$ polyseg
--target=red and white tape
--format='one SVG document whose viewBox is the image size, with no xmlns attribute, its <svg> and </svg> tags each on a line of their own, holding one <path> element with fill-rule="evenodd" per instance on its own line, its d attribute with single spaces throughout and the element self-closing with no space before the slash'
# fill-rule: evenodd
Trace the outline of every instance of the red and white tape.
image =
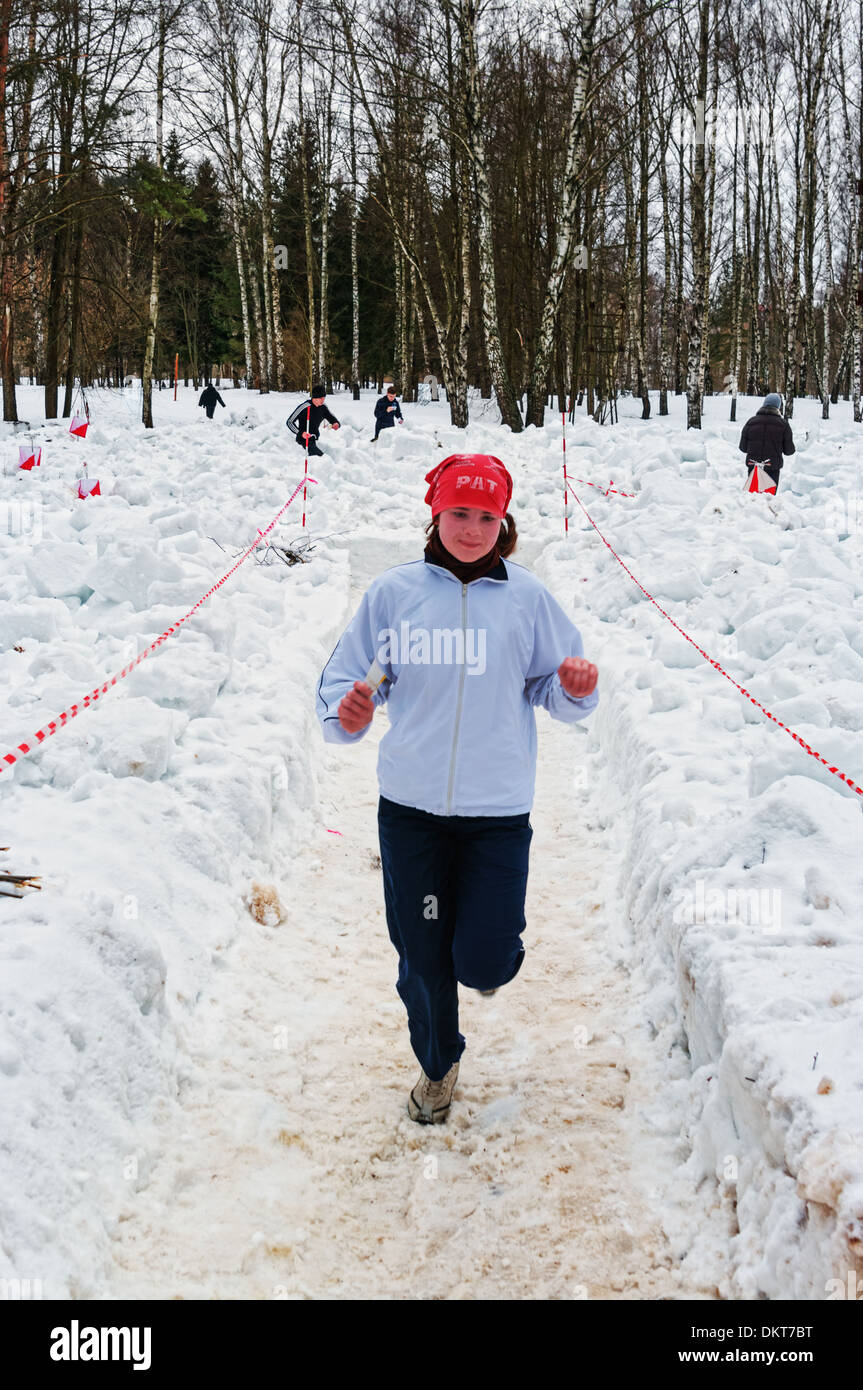
<svg viewBox="0 0 863 1390">
<path fill-rule="evenodd" d="M 263 531 L 259 530 L 256 539 L 232 566 L 178 621 L 174 623 L 132 661 L 101 685 L 65 710 L 42 729 L 38 730 L 30 739 L 19 744 L 14 751 L 7 752 L 0 761 L 11 766 L 38 748 L 49 737 L 63 727 L 82 710 L 96 703 L 101 696 L 128 674 L 172 635 L 231 577 L 277 523 L 307 482 L 317 483 L 315 479 L 306 476 L 297 486 L 275 517 Z"/>
<path fill-rule="evenodd" d="M 605 497 L 611 494 L 619 495 L 623 497 L 632 498 L 636 495 L 616 489 L 612 486 L 613 480 L 610 480 L 607 488 L 584 479 L 576 478 L 575 481 L 594 488 L 602 492 Z"/>
<path fill-rule="evenodd" d="M 657 601 L 644 587 L 617 553 L 598 527 L 570 484 L 570 491 L 593 528 L 629 576 L 649 600 L 672 625 L 704 658 L 707 662 L 724 676 L 754 705 L 770 720 L 785 731 L 811 756 L 821 763 L 831 774 L 835 775 L 857 794 L 863 795 L 863 788 L 827 760 L 798 734 L 774 715 L 697 643 L 685 631 L 661 606 Z"/>
</svg>

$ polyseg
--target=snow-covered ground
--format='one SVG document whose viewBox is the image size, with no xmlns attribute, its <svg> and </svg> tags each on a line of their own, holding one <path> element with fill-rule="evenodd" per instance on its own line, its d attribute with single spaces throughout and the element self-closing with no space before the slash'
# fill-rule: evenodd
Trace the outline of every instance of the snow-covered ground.
<svg viewBox="0 0 863 1390">
<path fill-rule="evenodd" d="M 40 1279 L 46 1297 L 826 1297 L 828 1280 L 863 1271 L 863 861 L 859 852 L 863 800 L 763 715 L 681 637 L 631 580 L 575 505 L 563 537 L 560 419 L 513 437 L 479 399 L 467 434 L 449 427 L 447 405 L 405 405 L 406 423 L 370 446 L 372 394 L 329 401 L 344 428 L 324 434 L 307 510 L 315 547 L 306 566 L 246 562 L 196 615 L 106 697 L 1 776 L 3 867 L 42 874 L 42 892 L 2 900 L 0 1031 L 0 1278 Z M 415 1077 L 375 867 L 374 734 L 355 749 L 327 749 L 312 715 L 317 673 L 363 588 L 381 568 L 422 554 L 424 475 L 445 450 L 494 451 L 514 473 L 520 562 L 534 568 L 573 615 L 600 670 L 601 701 L 587 734 L 542 720 L 525 969 L 495 1000 L 465 999 L 467 1049 L 449 1125 L 429 1134 L 406 1119 L 403 1098 Z M 156 430 L 143 431 L 136 392 L 90 392 L 92 425 L 85 441 L 40 418 L 41 391 L 22 389 L 19 407 L 44 450 L 42 469 L 17 473 L 18 434 L 0 437 L 0 646 L 3 753 L 118 670 L 189 608 L 276 513 L 302 473 L 302 456 L 283 427 L 297 397 L 223 390 L 228 409 L 208 423 L 193 391 L 155 394 Z M 686 432 L 682 397 L 666 419 L 639 420 L 640 402 L 624 401 L 613 429 L 580 417 L 567 431 L 569 474 L 637 494 L 632 500 L 575 485 L 597 525 L 647 590 L 741 685 L 836 767 L 863 785 L 863 497 L 858 490 L 863 436 L 844 402 L 822 423 L 818 402 L 796 403 L 797 446 L 776 499 L 744 495 L 737 435 L 756 402 L 739 401 L 736 426 L 722 397 L 707 400 L 704 433 Z M 79 501 L 72 485 L 85 458 L 104 495 Z M 301 537 L 299 498 L 278 528 L 281 541 Z M 272 886 L 282 911 L 249 913 Z"/>
</svg>

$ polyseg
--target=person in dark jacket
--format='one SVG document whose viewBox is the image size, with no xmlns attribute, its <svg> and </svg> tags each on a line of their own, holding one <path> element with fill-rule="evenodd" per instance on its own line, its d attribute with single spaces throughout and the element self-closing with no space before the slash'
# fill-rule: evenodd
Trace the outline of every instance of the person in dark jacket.
<svg viewBox="0 0 863 1390">
<path fill-rule="evenodd" d="M 379 398 L 374 408 L 375 420 L 375 434 L 372 442 L 376 442 L 380 432 L 384 428 L 393 427 L 396 419 L 403 421 L 401 409 L 396 394 L 395 386 L 391 385 L 387 389 L 386 394 Z"/>
<path fill-rule="evenodd" d="M 323 452 L 317 447 L 317 440 L 323 420 L 328 420 L 335 429 L 339 429 L 340 423 L 324 404 L 326 392 L 323 386 L 317 385 L 312 388 L 310 397 L 298 405 L 286 423 L 287 427 L 295 436 L 295 442 L 305 450 L 308 439 L 308 452 L 310 456 L 323 456 Z"/>
<path fill-rule="evenodd" d="M 782 399 L 778 393 L 771 393 L 766 396 L 762 407 L 744 424 L 738 447 L 745 455 L 750 478 L 756 463 L 760 463 L 768 475 L 778 486 L 784 455 L 792 455 L 796 451 L 790 424 L 782 414 Z"/>
<path fill-rule="evenodd" d="M 215 411 L 215 407 L 217 403 L 224 408 L 225 404 L 218 392 L 212 384 L 209 382 L 199 398 L 199 407 L 202 406 L 206 408 L 207 419 L 212 419 Z"/>
</svg>

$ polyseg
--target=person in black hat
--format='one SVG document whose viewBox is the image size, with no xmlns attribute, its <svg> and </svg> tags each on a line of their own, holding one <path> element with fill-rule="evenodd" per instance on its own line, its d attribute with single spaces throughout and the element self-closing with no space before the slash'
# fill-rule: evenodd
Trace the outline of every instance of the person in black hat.
<svg viewBox="0 0 863 1390">
<path fill-rule="evenodd" d="M 316 445 L 322 422 L 326 419 L 337 430 L 341 424 L 324 403 L 326 393 L 323 385 L 314 385 L 310 397 L 298 405 L 286 423 L 287 427 L 295 436 L 295 442 L 305 450 L 308 441 L 308 455 L 323 457 L 323 453 Z"/>
<path fill-rule="evenodd" d="M 749 477 L 756 465 L 761 465 L 778 487 L 784 455 L 791 455 L 796 452 L 791 426 L 782 413 L 782 397 L 777 393 L 768 393 L 762 406 L 743 426 L 739 444 L 740 451 L 745 453 Z"/>
<path fill-rule="evenodd" d="M 396 394 L 395 385 L 389 385 L 384 396 L 378 399 L 374 409 L 375 419 L 375 434 L 372 442 L 376 442 L 382 429 L 394 426 L 396 419 L 403 421 L 401 409 Z"/>
<path fill-rule="evenodd" d="M 220 395 L 211 382 L 207 384 L 199 399 L 199 407 L 204 406 L 206 409 L 207 418 L 212 419 L 214 414 L 216 403 L 225 408 L 225 404 Z"/>
</svg>

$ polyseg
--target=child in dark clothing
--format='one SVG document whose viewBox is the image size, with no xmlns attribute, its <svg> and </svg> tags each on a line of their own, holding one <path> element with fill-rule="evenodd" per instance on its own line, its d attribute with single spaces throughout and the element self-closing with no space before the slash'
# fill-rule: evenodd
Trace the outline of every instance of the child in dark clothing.
<svg viewBox="0 0 863 1390">
<path fill-rule="evenodd" d="M 379 399 L 374 407 L 375 421 L 375 434 L 372 442 L 376 442 L 382 429 L 393 427 L 396 419 L 403 422 L 403 417 L 394 386 L 390 384 L 387 388 L 386 394 Z"/>
<path fill-rule="evenodd" d="M 322 423 L 325 419 L 336 429 L 340 428 L 340 423 L 324 404 L 326 392 L 323 386 L 317 385 L 312 388 L 311 397 L 298 405 L 286 423 L 287 427 L 295 436 L 295 442 L 305 450 L 308 443 L 308 455 L 313 456 L 324 456 L 316 444 Z"/>
</svg>

